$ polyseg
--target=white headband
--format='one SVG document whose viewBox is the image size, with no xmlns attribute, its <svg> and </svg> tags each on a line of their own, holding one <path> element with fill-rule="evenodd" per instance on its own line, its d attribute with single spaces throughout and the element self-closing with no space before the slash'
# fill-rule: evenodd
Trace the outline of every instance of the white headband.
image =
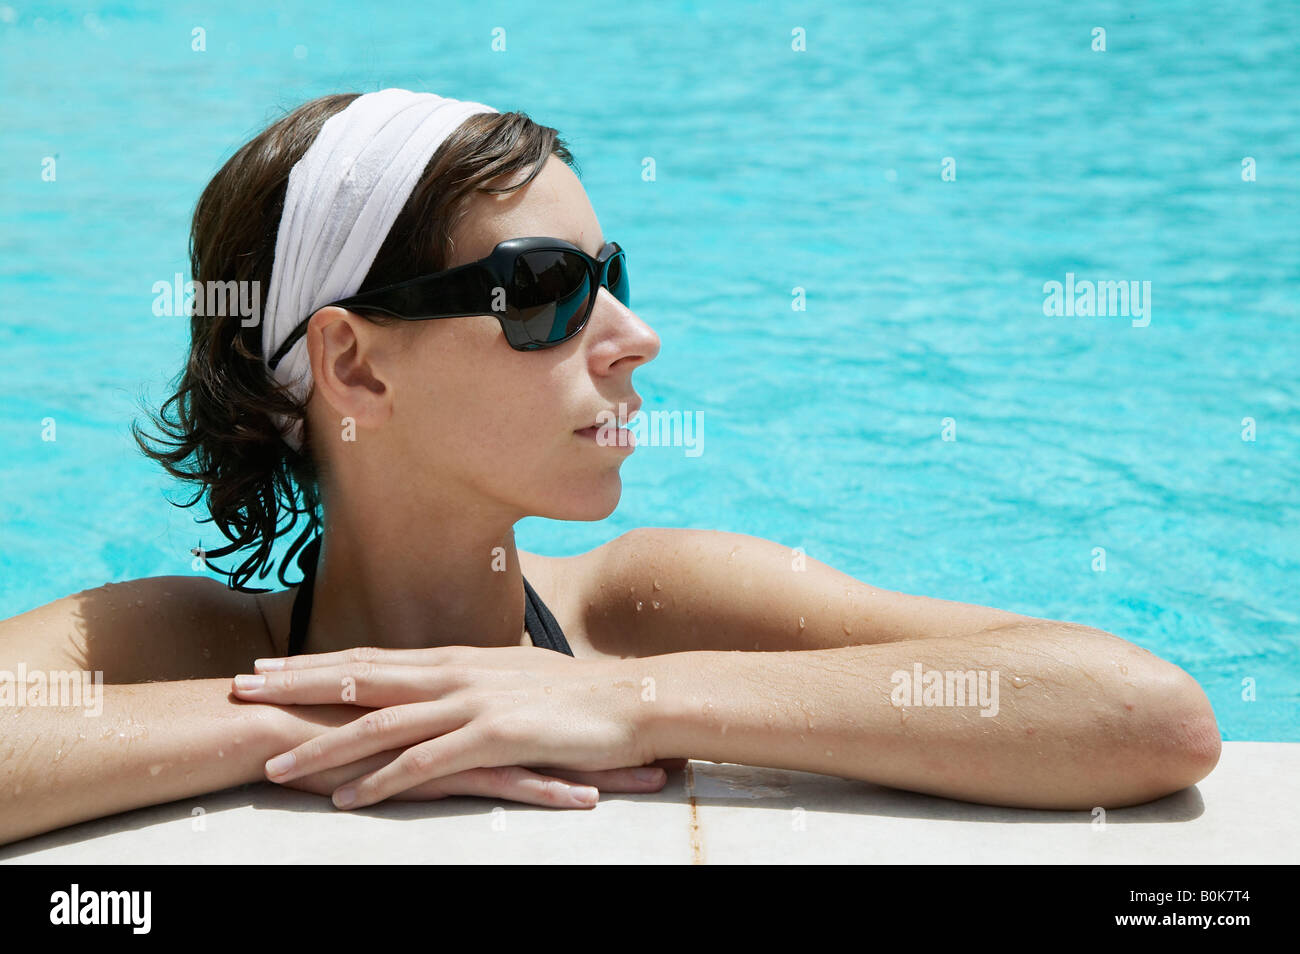
<svg viewBox="0 0 1300 954">
<path fill-rule="evenodd" d="M 291 169 L 279 227 L 262 328 L 263 357 L 267 363 L 299 324 L 326 304 L 357 293 L 389 231 L 439 145 L 471 115 L 499 112 L 484 104 L 391 88 L 362 95 L 326 121 L 306 153 Z M 296 399 L 304 403 L 312 385 L 305 335 L 292 346 L 271 374 L 277 382 L 290 386 Z M 301 423 L 277 420 L 286 443 L 295 449 L 302 448 Z"/>
</svg>

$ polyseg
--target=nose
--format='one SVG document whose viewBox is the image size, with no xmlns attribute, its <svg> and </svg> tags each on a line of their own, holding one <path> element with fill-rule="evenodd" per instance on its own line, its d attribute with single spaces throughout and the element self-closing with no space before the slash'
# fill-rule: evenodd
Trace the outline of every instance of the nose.
<svg viewBox="0 0 1300 954">
<path fill-rule="evenodd" d="M 616 370 L 627 372 L 652 360 L 660 351 L 660 340 L 657 334 L 629 308 L 622 304 L 608 289 L 601 287 L 586 332 L 595 332 L 589 338 L 589 357 L 602 373 L 610 373 Z"/>
</svg>

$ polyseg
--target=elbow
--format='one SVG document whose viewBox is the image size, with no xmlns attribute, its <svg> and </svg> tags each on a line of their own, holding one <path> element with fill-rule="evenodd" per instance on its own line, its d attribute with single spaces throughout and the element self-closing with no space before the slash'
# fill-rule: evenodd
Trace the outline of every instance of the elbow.
<svg viewBox="0 0 1300 954">
<path fill-rule="evenodd" d="M 1217 721 L 1207 696 L 1195 679 L 1177 667 L 1169 664 L 1153 675 L 1144 690 L 1142 706 L 1148 710 L 1131 750 L 1133 774 L 1143 797 L 1134 799 L 1131 804 L 1153 800 L 1187 788 L 1206 778 L 1215 768 L 1220 758 L 1222 743 Z"/>
</svg>

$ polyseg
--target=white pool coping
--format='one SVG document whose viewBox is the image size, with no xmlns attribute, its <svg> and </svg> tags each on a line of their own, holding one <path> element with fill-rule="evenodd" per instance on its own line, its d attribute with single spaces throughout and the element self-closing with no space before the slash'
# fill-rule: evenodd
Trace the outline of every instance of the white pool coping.
<svg viewBox="0 0 1300 954">
<path fill-rule="evenodd" d="M 589 811 L 548 810 L 474 798 L 383 804 L 357 812 L 336 811 L 325 798 L 262 783 L 123 813 L 0 847 L 0 861 L 7 864 L 528 863 L 1016 863 L 1087 864 L 1296 863 L 1300 858 L 1300 743 L 1226 742 L 1217 769 L 1198 785 L 1147 805 L 1108 811 L 1101 825 L 1090 812 L 1054 812 L 987 807 L 898 791 L 859 782 L 797 772 L 702 762 L 670 774 L 666 789 L 651 795 L 606 795 Z"/>
</svg>

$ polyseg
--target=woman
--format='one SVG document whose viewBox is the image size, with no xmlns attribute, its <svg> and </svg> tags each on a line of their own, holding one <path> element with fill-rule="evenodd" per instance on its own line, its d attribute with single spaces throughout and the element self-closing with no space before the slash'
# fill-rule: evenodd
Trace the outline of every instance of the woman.
<svg viewBox="0 0 1300 954">
<path fill-rule="evenodd" d="M 737 534 L 675 529 L 637 529 L 579 556 L 555 559 L 516 550 L 512 526 L 525 515 L 599 521 L 619 503 L 621 463 L 633 449 L 620 427 L 639 405 L 631 374 L 656 356 L 660 341 L 629 307 L 626 254 L 603 232 L 557 134 L 518 113 L 401 90 L 318 98 L 273 124 L 227 161 L 200 197 L 192 228 L 192 274 L 199 287 L 240 293 L 253 310 L 214 306 L 209 292 L 192 318 L 192 349 L 178 389 L 156 421 L 162 438 L 136 437 L 173 474 L 192 482 L 230 544 L 203 559 L 253 548 L 226 585 L 205 577 L 148 578 L 82 592 L 0 623 L 0 667 L 103 671 L 103 718 L 93 731 L 69 709 L 27 708 L 9 724 L 1 839 L 9 841 L 85 819 L 264 779 L 331 796 L 338 808 L 467 793 L 561 807 L 589 807 L 601 791 L 655 791 L 666 781 L 661 767 L 688 757 L 805 770 L 991 804 L 1066 809 L 1137 804 L 1189 786 L 1213 770 L 1221 746 L 1213 712 L 1203 691 L 1184 671 L 1113 635 L 1080 625 L 876 589 L 777 543 Z M 245 584 L 269 572 L 273 540 L 295 532 L 278 579 L 296 556 L 304 583 L 272 593 Z"/>
</svg>

